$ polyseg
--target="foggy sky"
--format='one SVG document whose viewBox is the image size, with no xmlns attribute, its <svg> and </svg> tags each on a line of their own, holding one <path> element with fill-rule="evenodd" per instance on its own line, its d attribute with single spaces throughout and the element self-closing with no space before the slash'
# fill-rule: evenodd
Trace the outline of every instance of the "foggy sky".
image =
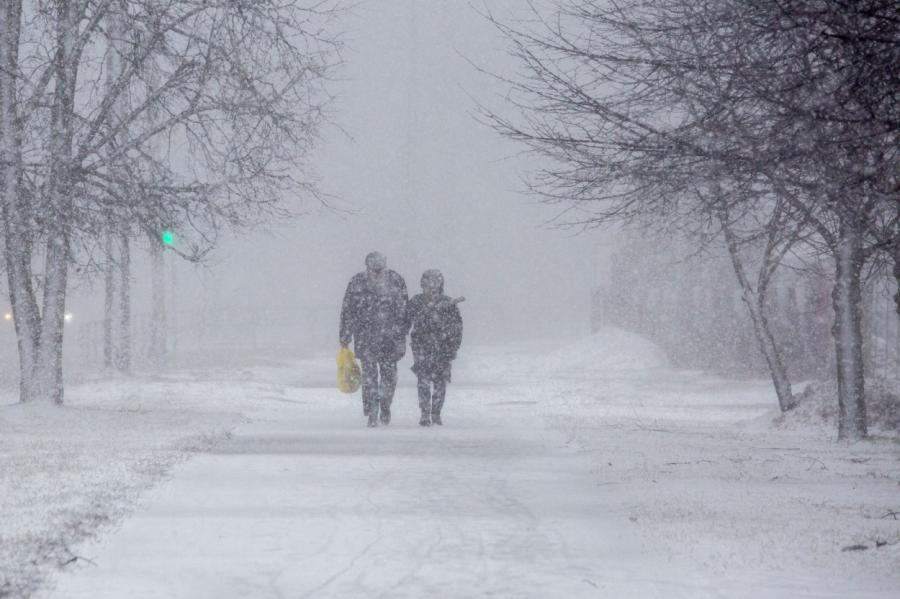
<svg viewBox="0 0 900 599">
<path fill-rule="evenodd" d="M 468 297 L 462 306 L 467 340 L 486 342 L 541 337 L 571 338 L 588 333 L 589 290 L 593 282 L 592 238 L 543 226 L 557 211 L 522 193 L 529 160 L 516 156 L 523 149 L 503 139 L 475 118 L 476 100 L 497 107 L 506 86 L 476 70 L 470 61 L 492 72 L 505 73 L 514 67 L 496 30 L 463 0 L 371 0 L 360 3 L 344 18 L 345 64 L 333 88 L 340 97 L 331 107 L 333 124 L 325 128 L 314 162 L 321 190 L 332 197 L 326 210 L 307 203 L 312 213 L 291 223 L 280 223 L 273 232 L 245 234 L 217 250 L 208 268 L 179 264 L 175 294 L 179 310 L 214 309 L 218 306 L 259 308 L 333 309 L 335 345 L 341 297 L 350 277 L 361 270 L 367 252 L 378 249 L 387 255 L 389 267 L 404 275 L 411 295 L 418 292 L 421 272 L 432 267 L 443 271 L 448 295 Z M 135 312 L 147 311 L 148 293 L 139 266 L 135 272 Z M 489 2 L 491 10 L 504 15 L 521 1 Z M 84 313 L 98 314 L 102 308 L 101 284 Z"/>
</svg>

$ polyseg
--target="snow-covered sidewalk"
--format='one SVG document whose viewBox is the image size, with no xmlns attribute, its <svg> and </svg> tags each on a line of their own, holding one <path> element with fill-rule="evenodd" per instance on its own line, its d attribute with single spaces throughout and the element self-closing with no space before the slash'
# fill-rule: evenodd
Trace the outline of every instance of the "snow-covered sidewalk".
<svg viewBox="0 0 900 599">
<path fill-rule="evenodd" d="M 391 426 L 365 429 L 358 396 L 342 396 L 331 389 L 332 362 L 328 359 L 227 373 L 185 374 L 185 381 L 133 384 L 132 407 L 159 418 L 168 408 L 200 416 L 210 429 L 243 418 L 228 438 L 207 436 L 211 450 L 173 466 L 166 481 L 140 496 L 139 507 L 113 531 L 71 548 L 74 559 L 37 594 L 44 599 L 143 597 L 557 597 L 896 597 L 900 582 L 900 523 L 884 515 L 900 506 L 900 456 L 892 439 L 840 446 L 814 426 L 780 430 L 770 425 L 774 400 L 765 382 L 741 383 L 667 369 L 655 352 L 633 339 L 611 335 L 599 341 L 619 346 L 612 365 L 585 345 L 547 356 L 469 349 L 449 389 L 444 428 L 420 429 L 411 378 L 399 389 Z M 78 386 L 72 404 L 89 402 L 83 397 L 114 397 L 106 386 Z M 842 551 L 855 544 L 867 550 Z"/>
<path fill-rule="evenodd" d="M 685 596 L 686 574 L 659 563 L 651 568 L 621 511 L 607 508 L 585 461 L 564 446 L 563 440 L 533 419 L 508 416 L 504 389 L 457 390 L 444 428 L 419 428 L 408 390 L 402 390 L 391 426 L 366 429 L 358 406 L 325 390 L 299 390 L 294 403 L 284 402 L 277 411 L 240 428 L 226 443 L 178 468 L 172 480 L 152 493 L 146 508 L 127 521 L 115 535 L 78 551 L 92 561 L 59 579 L 54 598 L 131 598 L 352 597 L 592 596 L 601 593 L 619 597 Z"/>
</svg>

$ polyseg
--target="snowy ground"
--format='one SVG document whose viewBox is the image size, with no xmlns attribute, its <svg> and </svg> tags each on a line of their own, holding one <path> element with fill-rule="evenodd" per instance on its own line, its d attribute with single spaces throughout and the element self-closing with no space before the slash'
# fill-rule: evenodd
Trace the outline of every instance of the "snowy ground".
<svg viewBox="0 0 900 599">
<path fill-rule="evenodd" d="M 358 398 L 333 391 L 332 357 L 225 371 L 184 372 L 167 379 L 82 383 L 69 390 L 69 407 L 57 411 L 12 405 L 0 408 L 0 515 L 0 595 L 52 598 L 403 597 L 900 597 L 900 522 L 888 514 L 900 510 L 900 453 L 895 439 L 884 437 L 853 445 L 834 443 L 832 430 L 807 422 L 773 426 L 774 397 L 765 382 L 735 382 L 667 368 L 665 358 L 652 345 L 625 333 L 608 330 L 598 337 L 548 354 L 523 349 L 465 348 L 449 391 L 444 428 L 418 428 L 412 374 L 403 370 L 391 426 L 365 429 Z"/>
</svg>

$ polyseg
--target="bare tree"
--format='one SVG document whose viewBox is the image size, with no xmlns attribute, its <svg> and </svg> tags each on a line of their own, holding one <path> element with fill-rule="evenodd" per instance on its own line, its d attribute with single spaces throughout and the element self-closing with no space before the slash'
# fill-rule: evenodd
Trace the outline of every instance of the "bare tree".
<svg viewBox="0 0 900 599">
<path fill-rule="evenodd" d="M 773 276 L 786 255 L 797 241 L 798 236 L 785 233 L 793 230 L 784 226 L 788 212 L 782 202 L 776 201 L 767 223 L 762 228 L 765 234 L 756 280 L 752 282 L 747 273 L 746 260 L 742 254 L 743 243 L 735 230 L 725 206 L 718 206 L 718 218 L 735 274 L 742 292 L 742 298 L 747 307 L 753 326 L 758 345 L 768 367 L 782 412 L 792 409 L 795 405 L 791 384 L 782 350 L 774 335 L 767 312 L 768 293 Z"/>
<path fill-rule="evenodd" d="M 851 3 L 835 0 L 819 3 L 773 1 L 750 3 L 738 16 L 754 44 L 740 43 L 728 32 L 721 14 L 713 39 L 729 54 L 745 65 L 742 76 L 733 78 L 734 88 L 728 98 L 747 97 L 743 114 L 752 105 L 764 118 L 755 118 L 757 135 L 749 134 L 745 125 L 731 128 L 747 149 L 759 155 L 761 149 L 778 160 L 755 160 L 757 170 L 767 178 L 778 195 L 796 206 L 835 265 L 833 300 L 835 319 L 834 330 L 839 396 L 839 438 L 863 438 L 867 431 L 862 339 L 862 275 L 865 264 L 884 248 L 896 244 L 896 221 L 900 207 L 900 193 L 896 174 L 900 165 L 900 28 L 895 3 L 878 0 Z M 886 221 L 894 225 L 887 233 L 880 225 Z"/>
<path fill-rule="evenodd" d="M 489 119 L 503 134 L 524 142 L 553 161 L 553 166 L 538 174 L 534 189 L 550 202 L 578 208 L 570 213 L 572 223 L 587 226 L 607 222 L 626 222 L 666 232 L 692 235 L 702 244 L 719 235 L 724 237 L 761 352 L 769 366 L 781 410 L 789 410 L 794 404 L 788 373 L 765 313 L 768 284 L 780 260 L 798 239 L 797 227 L 783 227 L 787 207 L 760 186 L 760 177 L 736 167 L 731 151 L 710 129 L 695 126 L 703 107 L 697 99 L 680 91 L 677 48 L 665 52 L 662 44 L 687 38 L 677 22 L 646 23 L 641 20 L 665 10 L 658 6 L 629 6 L 635 13 L 616 4 L 606 10 L 589 1 L 559 5 L 556 19 L 544 20 L 536 10 L 538 29 L 520 30 L 497 24 L 514 43 L 514 52 L 526 66 L 527 78 L 510 82 L 514 90 L 513 102 L 522 110 L 523 124 L 488 110 Z M 755 283 L 748 275 L 747 248 L 762 246 Z"/>
<path fill-rule="evenodd" d="M 523 118 L 516 122 L 489 112 L 490 119 L 504 134 L 524 142 L 551 159 L 554 165 L 538 175 L 535 186 L 548 200 L 579 208 L 582 222 L 627 221 L 658 227 L 708 231 L 720 228 L 730 249 L 738 240 L 729 224 L 736 213 L 746 223 L 751 216 L 760 226 L 745 237 L 750 240 L 768 239 L 760 273 L 765 277 L 784 248 L 799 242 L 825 250 L 835 263 L 834 310 L 840 406 L 839 437 L 856 439 L 866 435 L 860 320 L 860 272 L 878 248 L 893 247 L 895 230 L 877 238 L 875 225 L 881 217 L 896 224 L 898 155 L 898 22 L 892 2 L 876 0 L 856 4 L 830 0 L 818 3 L 783 0 L 726 1 L 634 0 L 613 3 L 573 0 L 557 2 L 552 19 L 535 10 L 533 22 L 512 27 L 498 23 L 526 68 L 524 77 L 510 81 Z M 777 365 L 772 369 L 783 410 L 790 405 Z M 759 342 L 771 365 L 770 343 L 763 329 Z M 736 275 L 747 293 L 746 281 L 736 263 Z"/>
<path fill-rule="evenodd" d="M 151 0 L 57 0 L 37 3 L 6 3 L 2 28 L 2 124 L 4 240 L 11 301 L 19 342 L 23 401 L 44 400 L 62 403 L 62 339 L 68 267 L 100 242 L 106 230 L 127 241 L 164 225 L 178 227 L 195 242 L 178 251 L 193 259 L 207 250 L 223 227 L 248 227 L 289 211 L 285 199 L 315 192 L 304 177 L 303 163 L 323 116 L 328 72 L 338 61 L 337 45 L 327 28 L 337 15 L 334 3 L 320 2 L 309 6 L 265 0 L 187 0 L 170 4 Z M 33 271 L 33 248 L 39 248 L 45 264 L 40 272 Z M 53 44 L 22 45 L 22 33 Z"/>
</svg>

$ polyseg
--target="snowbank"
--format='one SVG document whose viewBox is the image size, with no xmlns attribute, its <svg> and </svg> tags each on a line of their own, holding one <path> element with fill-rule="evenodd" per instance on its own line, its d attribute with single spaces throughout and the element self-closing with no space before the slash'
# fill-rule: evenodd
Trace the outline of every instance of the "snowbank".
<svg viewBox="0 0 900 599">
<path fill-rule="evenodd" d="M 794 409 L 784 414 L 778 412 L 772 421 L 777 429 L 794 431 L 806 431 L 815 430 L 829 436 L 836 434 L 838 418 L 838 394 L 836 380 L 810 382 L 797 396 L 798 402 Z M 900 381 L 871 378 L 866 380 L 867 413 L 870 432 L 880 435 L 900 436 Z"/>
<path fill-rule="evenodd" d="M 0 405 L 0 512 L 7 517 L 0 518 L 0 597 L 29 597 L 53 569 L 78 561 L 73 546 L 122 520 L 133 508 L 140 495 L 164 477 L 173 466 L 198 451 L 204 451 L 226 436 L 243 419 L 235 414 L 191 410 L 183 405 L 189 385 L 163 387 L 134 380 L 120 387 L 117 382 L 68 388 L 66 408 L 39 404 Z"/>
<path fill-rule="evenodd" d="M 669 367 L 669 362 L 664 351 L 652 342 L 639 335 L 613 327 L 604 327 L 595 333 L 576 342 L 564 344 L 550 340 L 519 342 L 504 345 L 468 347 L 464 345 L 454 366 L 454 383 L 510 384 L 516 381 L 542 379 L 555 376 L 570 379 L 574 378 L 589 379 L 598 377 L 607 377 L 612 373 L 644 374 Z"/>
<path fill-rule="evenodd" d="M 645 371 L 668 368 L 669 362 L 663 350 L 651 341 L 639 335 L 613 327 L 604 327 L 592 335 L 573 344 L 553 352 L 540 360 L 542 369 L 551 374 L 570 374 L 618 371 Z"/>
</svg>

